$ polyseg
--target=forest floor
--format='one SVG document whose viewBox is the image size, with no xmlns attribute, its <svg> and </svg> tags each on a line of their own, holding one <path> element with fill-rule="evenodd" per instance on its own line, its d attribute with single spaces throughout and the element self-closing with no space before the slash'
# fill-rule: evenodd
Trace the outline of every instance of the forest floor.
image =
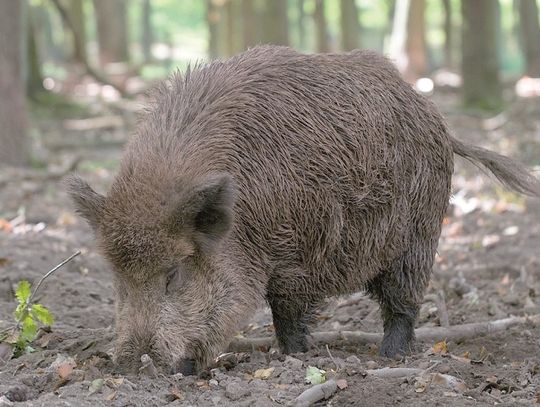
<svg viewBox="0 0 540 407">
<path fill-rule="evenodd" d="M 123 376 L 115 372 L 110 356 L 114 337 L 114 298 L 109 267 L 96 250 L 89 227 L 74 214 L 67 196 L 60 186 L 59 176 L 76 161 L 77 170 L 103 193 L 110 184 L 122 150 L 117 147 L 127 136 L 133 124 L 133 106 L 108 106 L 105 112 L 101 106 L 91 114 L 102 119 L 88 122 L 51 116 L 55 111 L 35 115 L 45 169 L 25 170 L 5 169 L 0 172 L 0 218 L 12 222 L 0 224 L 0 329 L 13 324 L 14 288 L 22 278 L 34 282 L 45 272 L 79 249 L 83 253 L 47 280 L 38 293 L 38 301 L 52 311 L 56 319 L 51 331 L 42 331 L 35 345 L 36 351 L 0 364 L 0 405 L 57 406 L 285 406 L 312 386 L 305 381 L 307 366 L 325 369 L 327 380 L 337 380 L 338 388 L 315 405 L 344 406 L 407 406 L 540 405 L 540 324 L 527 323 L 497 332 L 456 340 L 419 342 L 413 354 L 400 361 L 378 357 L 378 343 L 317 345 L 307 353 L 283 357 L 274 348 L 227 355 L 218 367 L 198 377 L 164 376 Z M 540 200 L 526 199 L 502 189 L 494 180 L 458 158 L 453 183 L 454 196 L 442 234 L 434 274 L 416 326 L 428 328 L 440 326 L 446 305 L 450 326 L 540 313 Z M 509 155 L 531 165 L 540 165 L 540 100 L 516 100 L 504 115 L 488 119 L 454 110 L 455 96 L 443 93 L 436 98 L 457 137 Z M 348 331 L 382 332 L 377 304 L 361 293 L 327 300 L 312 331 Z M 271 336 L 273 332 L 269 310 L 261 308 L 240 334 L 245 337 Z M 417 368 L 400 377 L 378 377 L 383 367 Z M 444 293 L 445 302 L 437 301 L 437 294 Z"/>
</svg>

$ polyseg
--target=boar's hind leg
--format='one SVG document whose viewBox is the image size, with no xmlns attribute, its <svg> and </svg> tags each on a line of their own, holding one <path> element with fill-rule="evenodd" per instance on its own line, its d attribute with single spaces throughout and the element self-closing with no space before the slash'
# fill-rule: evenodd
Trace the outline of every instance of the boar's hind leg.
<svg viewBox="0 0 540 407">
<path fill-rule="evenodd" d="M 383 271 L 367 285 L 367 291 L 379 301 L 384 325 L 384 334 L 380 350 L 381 356 L 390 357 L 403 356 L 410 351 L 414 338 L 414 325 L 418 314 L 420 298 L 422 298 L 431 267 L 412 267 L 404 256 L 395 261 L 391 268 Z"/>
<path fill-rule="evenodd" d="M 278 297 L 269 296 L 268 301 L 272 311 L 273 322 L 278 343 L 281 351 L 286 354 L 304 352 L 308 350 L 307 336 L 309 335 L 308 324 L 311 322 L 313 307 L 307 305 L 290 299 L 286 299 Z"/>
</svg>

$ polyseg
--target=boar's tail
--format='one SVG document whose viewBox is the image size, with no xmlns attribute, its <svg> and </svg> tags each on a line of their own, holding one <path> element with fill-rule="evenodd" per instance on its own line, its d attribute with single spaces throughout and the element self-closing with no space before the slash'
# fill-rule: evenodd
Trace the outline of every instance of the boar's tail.
<svg viewBox="0 0 540 407">
<path fill-rule="evenodd" d="M 452 146 L 454 153 L 468 160 L 480 168 L 484 167 L 493 173 L 496 178 L 506 187 L 522 194 L 536 197 L 540 197 L 540 180 L 534 176 L 532 172 L 523 165 L 505 156 L 493 152 L 483 148 L 463 143 L 451 137 Z"/>
</svg>

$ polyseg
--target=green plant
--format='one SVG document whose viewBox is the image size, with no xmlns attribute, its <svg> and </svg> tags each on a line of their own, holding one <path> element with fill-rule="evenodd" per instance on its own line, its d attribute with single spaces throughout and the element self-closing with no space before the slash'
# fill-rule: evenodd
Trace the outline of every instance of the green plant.
<svg viewBox="0 0 540 407">
<path fill-rule="evenodd" d="M 47 308 L 40 304 L 31 302 L 31 287 L 29 281 L 21 280 L 18 285 L 15 293 L 18 303 L 14 313 L 15 320 L 17 321 L 17 327 L 18 335 L 11 340 L 16 340 L 14 344 L 16 356 L 26 352 L 32 352 L 33 348 L 30 345 L 36 338 L 38 330 L 38 322 L 46 326 L 51 326 L 54 322 L 54 317 Z"/>
<path fill-rule="evenodd" d="M 29 282 L 25 280 L 21 280 L 18 284 L 15 293 L 18 304 L 14 312 L 15 326 L 10 327 L 0 332 L 0 343 L 4 343 L 11 345 L 14 358 L 26 353 L 33 352 L 34 348 L 31 345 L 36 338 L 38 333 L 39 325 L 48 326 L 54 324 L 54 317 L 48 308 L 34 301 L 35 294 L 45 279 L 62 266 L 81 253 L 78 251 L 45 274 L 39 281 L 33 290 Z"/>
</svg>

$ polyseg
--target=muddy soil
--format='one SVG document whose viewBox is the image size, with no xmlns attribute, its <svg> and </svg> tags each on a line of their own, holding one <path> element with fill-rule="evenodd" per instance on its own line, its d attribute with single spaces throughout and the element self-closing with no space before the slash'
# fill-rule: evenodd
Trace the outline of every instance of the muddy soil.
<svg viewBox="0 0 540 407">
<path fill-rule="evenodd" d="M 75 216 L 54 172 L 78 155 L 78 171 L 103 193 L 110 183 L 121 153 L 119 149 L 79 148 L 58 148 L 47 153 L 48 169 L 31 171 L 0 170 L 0 218 L 12 220 L 25 211 L 18 226 L 0 229 L 0 329 L 10 326 L 15 305 L 14 288 L 22 278 L 34 282 L 49 269 L 77 250 L 83 253 L 46 281 L 38 295 L 38 302 L 50 308 L 57 319 L 51 329 L 41 331 L 33 352 L 11 360 L 0 367 L 0 406 L 274 406 L 287 405 L 312 385 L 306 383 L 306 367 L 313 366 L 325 370 L 327 379 L 339 380 L 339 390 L 315 405 L 344 406 L 471 406 L 475 405 L 538 406 L 540 402 L 540 325 L 524 324 L 501 332 L 443 343 L 419 343 L 411 356 L 399 361 L 378 357 L 378 342 L 355 346 L 315 346 L 306 354 L 283 356 L 274 348 L 255 349 L 251 352 L 226 355 L 216 366 L 197 377 L 167 376 L 123 376 L 116 372 L 111 357 L 114 334 L 114 298 L 109 267 L 96 251 L 89 227 Z M 450 325 L 457 325 L 540 313 L 540 201 L 520 197 L 502 189 L 495 181 L 468 164 L 458 159 L 454 181 L 454 197 L 445 223 L 433 276 L 417 327 L 435 327 L 440 325 L 441 311 L 433 297 L 440 292 L 444 292 Z M 452 109 L 454 97 L 442 94 L 436 98 L 458 138 L 486 146 L 536 166 L 540 165 L 540 101 L 516 101 L 506 115 L 493 119 L 469 116 Z M 346 297 L 329 299 L 312 331 L 358 330 L 379 333 L 382 327 L 377 304 L 361 293 Z M 99 139 L 128 135 L 132 120 L 126 118 L 127 126 L 98 132 L 68 131 L 60 120 L 35 121 L 44 138 L 54 135 L 60 140 L 93 139 L 99 132 Z M 238 335 L 254 337 L 273 335 L 269 309 L 261 308 Z M 424 372 L 401 378 L 380 378 L 366 371 L 385 367 L 417 368 Z"/>
</svg>

